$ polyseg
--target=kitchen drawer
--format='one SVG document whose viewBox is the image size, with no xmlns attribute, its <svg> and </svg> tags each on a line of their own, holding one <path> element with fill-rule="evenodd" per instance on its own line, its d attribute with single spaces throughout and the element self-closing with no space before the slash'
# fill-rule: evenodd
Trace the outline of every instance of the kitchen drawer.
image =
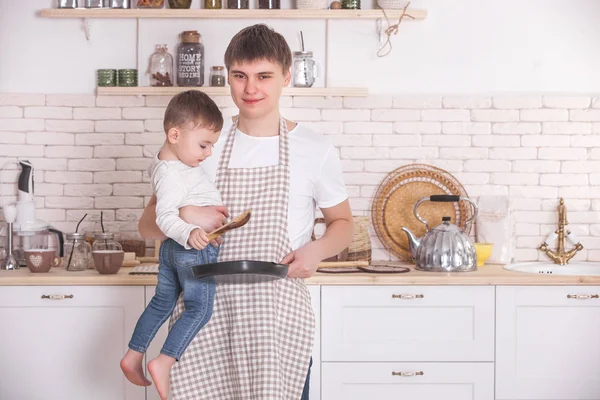
<svg viewBox="0 0 600 400">
<path fill-rule="evenodd" d="M 322 361 L 425 361 L 429 362 L 448 361 L 494 361 L 494 334 L 495 302 L 494 287 L 464 286 L 322 286 Z"/>
<path fill-rule="evenodd" d="M 415 400 L 494 400 L 494 370 L 493 363 L 322 363 L 322 400 L 363 400 L 367 399 L 388 400 L 408 399 Z"/>
</svg>

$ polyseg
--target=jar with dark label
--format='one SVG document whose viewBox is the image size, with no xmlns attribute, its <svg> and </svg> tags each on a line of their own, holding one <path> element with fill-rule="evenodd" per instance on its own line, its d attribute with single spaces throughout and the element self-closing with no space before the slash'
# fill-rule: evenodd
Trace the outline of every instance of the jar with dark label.
<svg viewBox="0 0 600 400">
<path fill-rule="evenodd" d="M 204 45 L 200 42 L 201 36 L 197 31 L 184 31 L 181 35 L 181 42 L 177 49 L 177 85 L 186 87 L 191 86 L 203 86 L 204 82 Z"/>
<path fill-rule="evenodd" d="M 215 87 L 224 87 L 225 85 L 226 80 L 223 66 L 214 66 L 211 68 L 210 79 L 210 86 Z"/>
</svg>

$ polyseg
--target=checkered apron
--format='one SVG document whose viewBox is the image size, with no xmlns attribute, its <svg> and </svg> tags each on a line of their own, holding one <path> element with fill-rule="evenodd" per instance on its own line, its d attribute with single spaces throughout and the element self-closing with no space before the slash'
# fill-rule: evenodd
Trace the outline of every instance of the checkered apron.
<svg viewBox="0 0 600 400">
<path fill-rule="evenodd" d="M 308 291 L 303 280 L 287 278 L 268 282 L 250 283 L 217 283 L 212 318 L 193 340 L 179 362 L 174 365 L 171 374 L 171 391 L 173 400 L 246 400 L 300 400 L 304 385 L 314 338 L 314 319 Z M 282 117 L 280 121 L 279 165 L 246 169 L 233 169 L 229 167 L 237 125 L 235 121 L 226 140 L 218 168 L 216 184 L 231 215 L 235 216 L 248 208 L 252 209 L 252 216 L 247 225 L 227 233 L 219 255 L 219 261 L 242 260 L 257 260 L 277 262 L 291 251 L 287 223 L 290 171 L 287 124 Z M 171 319 L 176 320 L 184 309 L 181 296 Z"/>
</svg>

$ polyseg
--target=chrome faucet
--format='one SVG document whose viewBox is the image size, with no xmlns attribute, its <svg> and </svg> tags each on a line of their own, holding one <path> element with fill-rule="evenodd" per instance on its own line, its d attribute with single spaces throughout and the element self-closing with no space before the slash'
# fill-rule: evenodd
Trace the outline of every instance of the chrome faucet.
<svg viewBox="0 0 600 400">
<path fill-rule="evenodd" d="M 570 231 L 566 231 L 567 238 L 574 243 L 576 243 L 574 248 L 568 251 L 565 251 L 565 226 L 568 225 L 566 206 L 564 204 L 564 199 L 560 197 L 560 203 L 557 209 L 558 211 L 558 229 L 552 234 L 547 237 L 546 240 L 538 249 L 544 252 L 547 256 L 553 260 L 555 264 L 566 265 L 568 264 L 569 260 L 575 256 L 577 252 L 583 249 L 583 245 L 576 240 L 574 236 Z M 558 245 L 555 251 L 549 249 L 547 242 L 556 237 Z"/>
</svg>

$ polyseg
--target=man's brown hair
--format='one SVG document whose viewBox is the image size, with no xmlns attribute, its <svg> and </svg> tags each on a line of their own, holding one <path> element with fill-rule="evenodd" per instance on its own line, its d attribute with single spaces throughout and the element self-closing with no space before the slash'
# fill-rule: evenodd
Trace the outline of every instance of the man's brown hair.
<svg viewBox="0 0 600 400">
<path fill-rule="evenodd" d="M 221 112 L 213 100 L 203 92 L 195 90 L 190 90 L 180 93 L 174 96 L 169 103 L 165 112 L 163 124 L 166 134 L 172 127 L 182 127 L 187 124 L 193 123 L 195 127 L 200 127 L 212 130 L 216 132 L 221 130 L 223 126 L 223 117 Z"/>
<path fill-rule="evenodd" d="M 232 64 L 236 62 L 252 62 L 264 59 L 281 65 L 284 74 L 290 69 L 292 62 L 291 50 L 283 36 L 264 24 L 256 24 L 243 29 L 234 36 L 227 47 L 224 58 L 226 68 L 229 70 Z"/>
</svg>

